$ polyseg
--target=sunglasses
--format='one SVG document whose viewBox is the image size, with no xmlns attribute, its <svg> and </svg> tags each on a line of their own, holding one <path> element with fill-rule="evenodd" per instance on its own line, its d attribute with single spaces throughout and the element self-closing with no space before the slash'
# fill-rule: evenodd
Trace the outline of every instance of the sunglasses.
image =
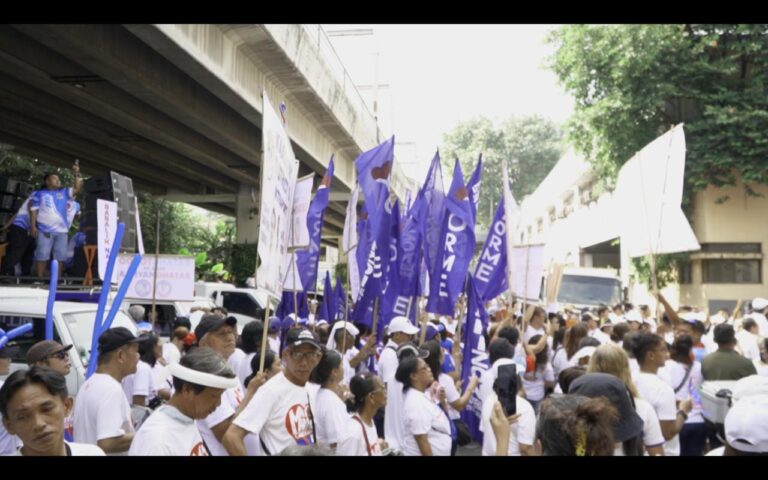
<svg viewBox="0 0 768 480">
<path fill-rule="evenodd" d="M 56 358 L 60 360 L 65 360 L 68 356 L 68 352 L 66 351 L 62 351 L 55 353 L 48 356 L 45 358 Z"/>
</svg>

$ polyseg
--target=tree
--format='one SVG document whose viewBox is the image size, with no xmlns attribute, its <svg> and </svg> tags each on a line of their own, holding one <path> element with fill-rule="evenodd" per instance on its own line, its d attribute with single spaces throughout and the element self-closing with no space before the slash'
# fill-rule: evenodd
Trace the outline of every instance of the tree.
<svg viewBox="0 0 768 480">
<path fill-rule="evenodd" d="M 610 187 L 620 167 L 645 145 L 677 123 L 685 122 L 687 150 L 686 181 L 686 196 L 712 185 L 720 187 L 735 184 L 739 175 L 743 179 L 747 194 L 755 194 L 750 184 L 768 184 L 768 96 L 765 88 L 768 83 L 768 25 L 722 25 L 701 24 L 697 25 L 625 25 L 609 26 L 569 25 L 554 31 L 548 40 L 557 47 L 549 65 L 576 100 L 575 112 L 567 126 L 567 136 Z"/>
<path fill-rule="evenodd" d="M 461 123 L 443 137 L 444 146 L 440 149 L 443 166 L 445 188 L 448 188 L 453 170 L 454 158 L 459 157 L 464 174 L 468 177 L 474 170 L 479 154 L 482 153 L 484 166 L 478 208 L 477 224 L 485 227 L 489 226 L 502 193 L 502 159 L 507 159 L 513 193 L 518 201 L 524 196 L 533 192 L 559 159 L 561 155 L 561 132 L 553 122 L 537 116 L 519 118 L 511 117 L 496 127 L 488 118 L 480 117 Z"/>
</svg>

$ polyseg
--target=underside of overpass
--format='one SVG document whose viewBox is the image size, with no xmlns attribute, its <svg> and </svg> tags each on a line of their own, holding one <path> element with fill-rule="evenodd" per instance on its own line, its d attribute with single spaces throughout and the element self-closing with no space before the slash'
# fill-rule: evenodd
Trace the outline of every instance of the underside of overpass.
<svg viewBox="0 0 768 480">
<path fill-rule="evenodd" d="M 69 166 L 77 158 L 86 177 L 112 170 L 132 178 L 136 189 L 177 201 L 182 201 L 238 218 L 238 243 L 255 243 L 258 230 L 258 195 L 261 159 L 262 90 L 276 108 L 281 100 L 287 105 L 287 130 L 300 165 L 299 176 L 315 172 L 317 185 L 333 153 L 336 165 L 331 202 L 325 216 L 324 236 L 339 236 L 343 227 L 346 198 L 355 180 L 353 160 L 360 152 L 377 144 L 379 130 L 370 111 L 340 84 L 304 29 L 297 25 L 1 25 L 0 30 L 0 142 L 11 144 L 19 151 L 56 165 Z"/>
</svg>

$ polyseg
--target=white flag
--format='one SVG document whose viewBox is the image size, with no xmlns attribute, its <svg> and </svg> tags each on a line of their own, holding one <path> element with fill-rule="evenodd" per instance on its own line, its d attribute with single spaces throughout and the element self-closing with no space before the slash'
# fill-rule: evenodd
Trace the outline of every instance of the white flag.
<svg viewBox="0 0 768 480">
<path fill-rule="evenodd" d="M 358 202 L 359 186 L 356 185 L 352 192 L 351 196 L 346 208 L 346 215 L 343 233 L 342 244 L 343 252 L 347 255 L 348 275 L 351 296 L 354 300 L 358 298 L 360 278 L 356 257 L 356 251 L 358 242 L 357 231 L 357 206 Z"/>
</svg>

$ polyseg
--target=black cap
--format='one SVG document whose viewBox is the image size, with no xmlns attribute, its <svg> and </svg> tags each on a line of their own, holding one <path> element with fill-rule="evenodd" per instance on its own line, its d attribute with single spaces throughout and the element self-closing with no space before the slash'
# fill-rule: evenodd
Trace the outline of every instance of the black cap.
<svg viewBox="0 0 768 480">
<path fill-rule="evenodd" d="M 19 350 L 18 346 L 6 344 L 4 347 L 0 348 L 0 358 L 15 358 L 18 354 Z"/>
<path fill-rule="evenodd" d="M 615 376 L 603 373 L 589 373 L 581 376 L 571 383 L 568 390 L 568 394 L 579 394 L 590 398 L 605 397 L 618 410 L 619 419 L 613 430 L 615 442 L 624 442 L 643 433 L 643 419 L 636 413 L 630 393 L 626 385 Z"/>
<path fill-rule="evenodd" d="M 287 332 L 285 342 L 285 348 L 293 346 L 294 347 L 304 344 L 310 344 L 321 350 L 321 346 L 313 332 L 309 330 L 305 329 L 294 328 Z"/>
<path fill-rule="evenodd" d="M 99 355 L 110 352 L 130 343 L 138 343 L 144 339 L 137 337 L 126 328 L 124 327 L 115 327 L 107 330 L 100 335 L 98 341 L 98 349 Z"/>
<path fill-rule="evenodd" d="M 207 332 L 216 330 L 225 324 L 235 327 L 237 324 L 237 318 L 230 316 L 226 318 L 218 314 L 204 314 L 194 331 L 198 343 Z"/>
</svg>

